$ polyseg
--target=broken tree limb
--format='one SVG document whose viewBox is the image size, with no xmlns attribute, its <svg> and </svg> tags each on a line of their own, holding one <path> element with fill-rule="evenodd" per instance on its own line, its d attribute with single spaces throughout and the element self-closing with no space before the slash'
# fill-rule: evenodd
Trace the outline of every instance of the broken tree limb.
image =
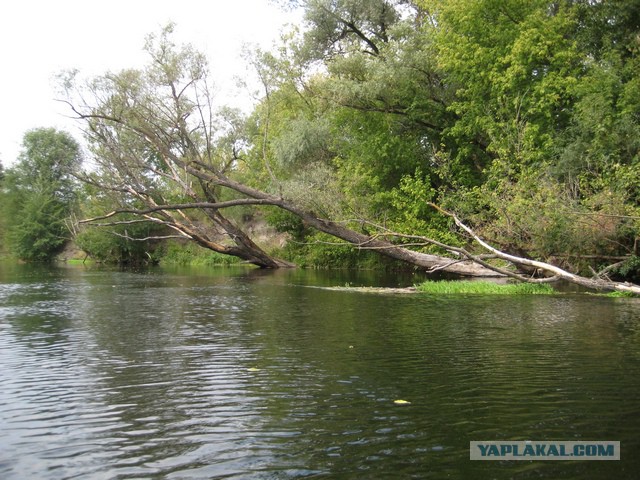
<svg viewBox="0 0 640 480">
<path fill-rule="evenodd" d="M 561 279 L 588 288 L 598 290 L 627 292 L 640 295 L 640 286 L 626 282 L 617 282 L 600 278 L 589 278 L 574 274 L 549 263 L 516 256 L 500 251 L 493 247 L 476 234 L 471 228 L 466 225 L 454 214 L 443 209 L 435 204 L 430 203 L 428 204 L 443 214 L 452 218 L 457 226 L 464 231 L 477 243 L 500 259 L 505 260 L 515 265 L 523 265 L 535 268 L 548 274 L 552 274 L 552 278 Z M 527 281 L 526 277 L 520 276 L 523 281 Z"/>
</svg>

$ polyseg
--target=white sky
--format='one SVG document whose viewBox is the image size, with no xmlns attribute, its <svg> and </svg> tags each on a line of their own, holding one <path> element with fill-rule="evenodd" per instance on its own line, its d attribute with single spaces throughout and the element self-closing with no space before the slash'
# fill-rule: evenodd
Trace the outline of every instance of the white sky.
<svg viewBox="0 0 640 480">
<path fill-rule="evenodd" d="M 267 0 L 114 0 L 106 2 L 87 0 L 17 0 L 4 2 L 0 15 L 0 99 L 0 160 L 5 167 L 13 163 L 18 154 L 24 133 L 31 128 L 52 127 L 64 129 L 75 135 L 72 125 L 64 116 L 71 113 L 55 100 L 54 76 L 62 70 L 77 68 L 84 77 L 129 67 L 142 67 L 146 60 L 142 47 L 147 34 L 157 32 L 170 21 L 176 22 L 177 41 L 191 43 L 210 57 L 212 74 L 218 87 L 230 100 L 224 104 L 236 104 L 241 97 L 233 98 L 239 91 L 232 92 L 236 75 L 246 75 L 246 66 L 240 57 L 243 43 L 256 44 L 269 49 L 286 23 L 297 21 L 295 14 L 283 12 Z"/>
</svg>

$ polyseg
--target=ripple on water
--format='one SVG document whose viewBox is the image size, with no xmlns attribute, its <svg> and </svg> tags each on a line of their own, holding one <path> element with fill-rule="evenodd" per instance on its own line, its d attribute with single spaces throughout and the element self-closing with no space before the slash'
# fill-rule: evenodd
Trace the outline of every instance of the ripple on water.
<svg viewBox="0 0 640 480">
<path fill-rule="evenodd" d="M 637 315 L 623 304 L 598 301 L 586 308 L 572 300 L 471 299 L 377 296 L 269 284 L 262 278 L 222 283 L 204 278 L 93 274 L 71 281 L 0 285 L 0 479 L 46 478 L 291 478 L 322 475 L 337 478 L 488 478 L 502 475 L 555 477 L 538 466 L 496 470 L 468 465 L 469 440 L 530 437 L 584 438 L 590 435 L 626 435 L 623 441 L 632 446 L 638 426 L 638 374 Z M 573 469 L 554 476 L 580 478 Z M 393 404 L 399 398 L 410 402 L 405 405 Z"/>
</svg>

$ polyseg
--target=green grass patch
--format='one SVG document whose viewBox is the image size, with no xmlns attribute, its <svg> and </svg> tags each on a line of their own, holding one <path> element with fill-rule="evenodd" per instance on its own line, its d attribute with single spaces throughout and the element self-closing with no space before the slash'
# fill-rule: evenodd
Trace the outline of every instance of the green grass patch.
<svg viewBox="0 0 640 480">
<path fill-rule="evenodd" d="M 605 296 L 613 298 L 632 298 L 637 297 L 637 295 L 631 292 L 625 291 L 613 291 L 605 294 Z"/>
<path fill-rule="evenodd" d="M 499 295 L 529 295 L 550 294 L 557 293 L 552 287 L 546 284 L 513 283 L 502 284 L 486 281 L 453 280 L 455 281 L 428 281 L 418 285 L 416 287 L 419 292 L 434 294 L 477 294 L 488 295 L 492 294 Z"/>
<path fill-rule="evenodd" d="M 60 262 L 70 265 L 92 265 L 96 264 L 96 261 L 90 258 L 81 259 L 77 258 L 71 258 Z"/>
</svg>

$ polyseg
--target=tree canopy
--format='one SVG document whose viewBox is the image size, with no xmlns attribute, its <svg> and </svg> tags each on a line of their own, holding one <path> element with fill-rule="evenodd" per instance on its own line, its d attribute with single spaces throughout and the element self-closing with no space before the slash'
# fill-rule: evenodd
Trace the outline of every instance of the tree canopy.
<svg viewBox="0 0 640 480">
<path fill-rule="evenodd" d="M 51 128 L 40 128 L 28 132 L 24 135 L 23 146 L 16 165 L 8 169 L 2 180 L 3 191 L 2 200 L 6 214 L 4 221 L 5 239 L 11 253 L 23 260 L 48 261 L 61 249 L 71 235 L 66 223 L 75 208 L 76 202 L 77 183 L 72 176 L 80 169 L 81 155 L 79 144 L 67 133 Z"/>
<path fill-rule="evenodd" d="M 282 46 L 270 52 L 255 52 L 251 59 L 265 94 L 248 119 L 231 110 L 214 108 L 212 85 L 204 55 L 190 47 L 173 44 L 171 25 L 147 41 L 150 63 L 143 69 L 109 73 L 70 88 L 69 102 L 85 127 L 96 169 L 84 178 L 113 203 L 112 211 L 94 217 L 93 223 L 151 223 L 165 229 L 165 235 L 185 238 L 218 252 L 234 255 L 266 268 L 290 265 L 256 244 L 243 228 L 241 218 L 264 210 L 277 228 L 288 231 L 299 245 L 331 241 L 324 234 L 429 269 L 463 272 L 469 266 L 456 254 L 483 266 L 480 258 L 467 250 L 477 234 L 506 253 L 606 279 L 615 274 L 632 278 L 637 267 L 640 121 L 637 1 L 536 0 L 531 2 L 480 0 L 308 0 L 302 3 L 306 24 L 283 37 Z M 535 267 L 522 262 L 517 268 L 535 272 Z"/>
</svg>

